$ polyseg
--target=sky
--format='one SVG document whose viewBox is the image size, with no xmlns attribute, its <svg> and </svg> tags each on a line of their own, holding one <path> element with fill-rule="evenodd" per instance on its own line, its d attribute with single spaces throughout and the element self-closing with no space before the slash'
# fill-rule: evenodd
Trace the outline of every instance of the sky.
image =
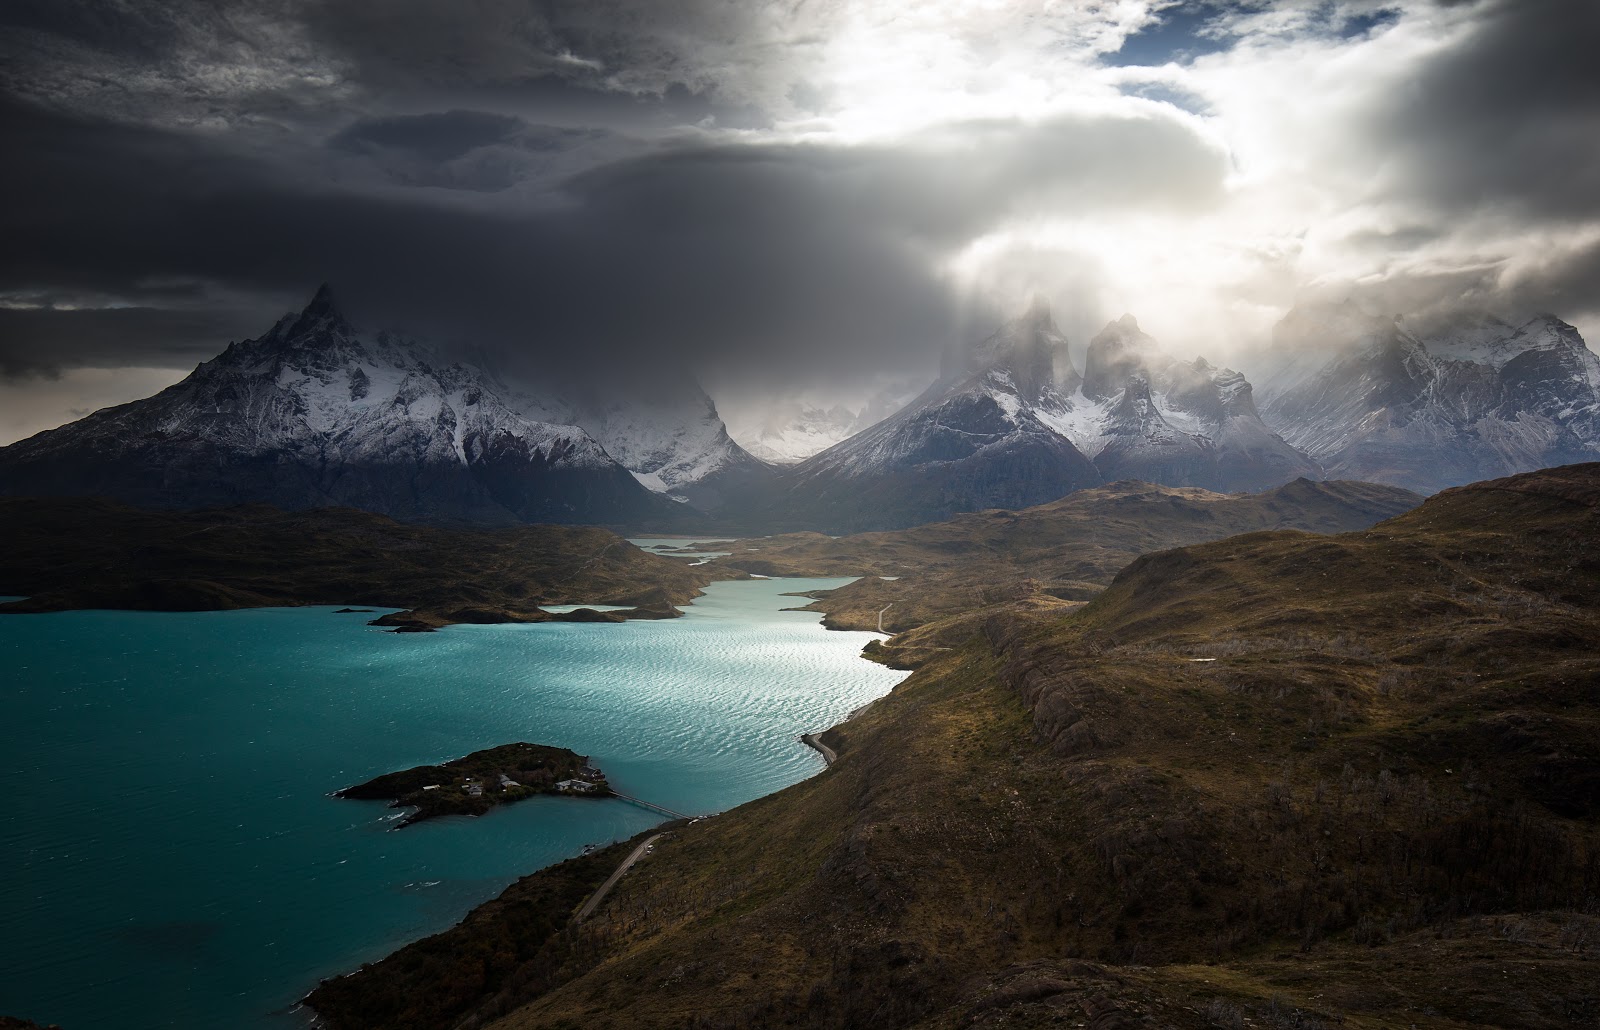
<svg viewBox="0 0 1600 1030">
<path fill-rule="evenodd" d="M 1369 309 L 1426 318 L 1461 310 L 1556 314 L 1600 337 L 1600 4 L 1589 0 L 1287 0 L 1280 2 L 921 0 L 917 2 L 674 0 L 366 0 L 13 0 L 0 8 L 0 190 L 0 444 L 171 383 L 232 340 L 259 335 L 329 280 L 355 321 L 503 351 L 531 369 L 594 354 L 613 362 L 679 361 L 703 377 L 725 408 L 805 388 L 817 394 L 933 365 L 948 343 L 980 337 L 1041 294 L 1075 346 L 1125 311 L 1176 353 L 1224 358 L 1257 347 L 1291 306 L 1352 298 Z"/>
</svg>

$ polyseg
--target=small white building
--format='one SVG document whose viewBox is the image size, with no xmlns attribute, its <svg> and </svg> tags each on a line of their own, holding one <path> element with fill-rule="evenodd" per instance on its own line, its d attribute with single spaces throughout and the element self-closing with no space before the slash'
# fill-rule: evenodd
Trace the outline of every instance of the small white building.
<svg viewBox="0 0 1600 1030">
<path fill-rule="evenodd" d="M 591 792 L 596 789 L 596 785 L 589 781 L 578 779 L 568 779 L 559 782 L 555 785 L 557 789 L 562 791 Z"/>
</svg>

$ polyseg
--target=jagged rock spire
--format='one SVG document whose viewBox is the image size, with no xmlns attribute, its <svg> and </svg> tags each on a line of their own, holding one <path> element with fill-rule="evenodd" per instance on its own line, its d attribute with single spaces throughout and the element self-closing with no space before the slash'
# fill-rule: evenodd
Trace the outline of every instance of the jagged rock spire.
<svg viewBox="0 0 1600 1030">
<path fill-rule="evenodd" d="M 344 316 L 338 305 L 333 289 L 329 283 L 324 282 L 319 287 L 310 301 L 295 320 L 285 335 L 289 338 L 296 338 L 317 328 L 322 325 L 345 322 Z"/>
<path fill-rule="evenodd" d="M 323 282 L 319 286 L 311 300 L 304 310 L 305 314 L 320 316 L 339 313 L 331 283 Z"/>
<path fill-rule="evenodd" d="M 1083 387 L 1085 395 L 1094 399 L 1110 398 L 1123 389 L 1131 374 L 1151 375 L 1153 362 L 1160 357 L 1156 342 L 1141 331 L 1134 316 L 1126 313 L 1110 323 L 1090 341 L 1086 357 Z"/>
<path fill-rule="evenodd" d="M 1022 318 L 1025 323 L 1036 325 L 1053 325 L 1053 317 L 1050 303 L 1042 293 L 1035 293 L 1032 297 L 1029 305 Z"/>
</svg>

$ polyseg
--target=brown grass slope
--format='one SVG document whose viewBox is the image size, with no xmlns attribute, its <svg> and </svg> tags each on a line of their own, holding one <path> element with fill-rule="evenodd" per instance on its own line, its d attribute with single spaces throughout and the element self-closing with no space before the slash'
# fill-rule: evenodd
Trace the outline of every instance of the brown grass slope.
<svg viewBox="0 0 1600 1030">
<path fill-rule="evenodd" d="M 526 982 L 537 982 L 547 968 L 561 961 L 572 936 L 567 924 L 572 914 L 646 834 L 631 839 L 563 862 L 513 883 L 497 898 L 474 909 L 463 922 L 448 931 L 410 944 L 382 961 L 322 982 L 305 1000 L 325 1023 L 346 1030 L 416 1030 L 450 1026 L 502 990 Z"/>
<path fill-rule="evenodd" d="M 1079 600 L 1091 598 L 1137 555 L 1258 530 L 1290 529 L 1334 533 L 1364 528 L 1417 506 L 1423 498 L 1402 489 L 1364 483 L 1298 481 L 1258 494 L 1220 494 L 1201 489 L 1126 482 L 1079 491 L 1051 503 L 1017 511 L 990 510 L 901 531 L 858 534 L 834 539 L 813 533 L 736 542 L 728 547 L 734 552 L 709 567 L 769 575 L 848 575 L 868 577 L 820 597 L 812 609 L 823 611 L 831 628 L 875 630 L 882 609 L 884 629 L 898 633 L 958 613 L 1025 598 Z M 899 576 L 886 582 L 877 576 Z"/>
<path fill-rule="evenodd" d="M 1027 604 L 991 607 L 963 647 L 938 654 L 888 697 L 826 737 L 841 759 L 817 778 L 676 833 L 630 874 L 591 920 L 570 932 L 561 960 L 462 1025 L 533 1027 L 1379 1026 L 1453 1027 L 1592 1025 L 1600 1011 L 1600 836 L 1596 822 L 1600 664 L 1600 467 L 1591 464 L 1450 491 L 1373 530 L 1330 538 L 1265 532 L 1148 556 L 1130 566 L 1098 600 L 1067 615 Z"/>
<path fill-rule="evenodd" d="M 258 505 L 189 512 L 149 511 L 94 499 L 0 499 L 0 594 L 30 595 L 27 601 L 0 606 L 4 613 L 99 608 L 192 611 L 275 605 L 360 604 L 409 609 L 419 625 L 536 620 L 540 603 L 675 604 L 689 602 L 712 577 L 680 560 L 647 554 L 609 531 L 587 527 L 533 526 L 499 529 L 454 529 L 399 523 L 387 517 L 347 508 L 289 512 Z"/>
</svg>

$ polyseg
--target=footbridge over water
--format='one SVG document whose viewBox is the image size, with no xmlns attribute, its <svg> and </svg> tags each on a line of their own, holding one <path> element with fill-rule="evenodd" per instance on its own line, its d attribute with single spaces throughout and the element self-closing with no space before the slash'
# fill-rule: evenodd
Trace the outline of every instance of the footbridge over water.
<svg viewBox="0 0 1600 1030">
<path fill-rule="evenodd" d="M 682 819 L 692 819 L 696 817 L 677 812 L 663 806 L 646 801 L 620 792 L 612 789 L 613 796 L 633 803 L 640 806 L 673 818 Z"/>
</svg>

